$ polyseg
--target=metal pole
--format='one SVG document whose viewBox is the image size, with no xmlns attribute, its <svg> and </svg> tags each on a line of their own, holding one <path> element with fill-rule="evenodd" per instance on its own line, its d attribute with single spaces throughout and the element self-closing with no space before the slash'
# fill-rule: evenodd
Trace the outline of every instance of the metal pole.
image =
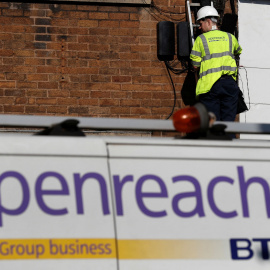
<svg viewBox="0 0 270 270">
<path fill-rule="evenodd" d="M 53 116 L 15 115 L 0 115 L 0 127 L 22 127 L 26 128 L 29 127 L 42 128 L 49 127 L 53 125 L 58 124 L 66 120 L 71 119 L 75 119 L 79 121 L 78 127 L 96 130 L 141 130 L 164 131 L 170 131 L 174 130 L 174 128 L 171 120 L 142 119 L 129 119 L 125 118 L 121 119 L 117 118 L 100 118 L 78 117 L 57 117 Z"/>
<path fill-rule="evenodd" d="M 192 47 L 194 44 L 194 38 L 193 27 L 191 13 L 190 4 L 189 0 L 187 0 L 188 17 L 189 19 L 190 31 L 192 43 Z"/>
<path fill-rule="evenodd" d="M 57 124 L 69 119 L 75 119 L 79 121 L 78 127 L 87 129 L 100 130 L 117 130 L 162 131 L 175 131 L 172 120 L 145 119 L 113 118 L 100 118 L 78 117 L 61 117 L 51 116 L 17 115 L 0 115 L 0 127 L 6 127 L 41 128 L 45 128 Z M 231 133 L 252 134 L 270 134 L 270 124 L 266 123 L 249 123 L 229 122 L 225 122 L 217 121 L 213 125 L 221 124 L 226 126 L 225 132 Z"/>
</svg>

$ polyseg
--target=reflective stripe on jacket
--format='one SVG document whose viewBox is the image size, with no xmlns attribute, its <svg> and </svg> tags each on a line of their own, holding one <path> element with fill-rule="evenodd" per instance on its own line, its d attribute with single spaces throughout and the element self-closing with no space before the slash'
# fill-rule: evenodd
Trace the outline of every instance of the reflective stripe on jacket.
<svg viewBox="0 0 270 270">
<path fill-rule="evenodd" d="M 192 64 L 196 67 L 200 67 L 199 78 L 196 89 L 196 95 L 207 93 L 212 87 L 215 82 L 223 75 L 232 75 L 234 79 L 236 79 L 237 71 L 237 67 L 235 59 L 235 56 L 240 54 L 242 52 L 242 48 L 239 45 L 237 40 L 232 34 L 224 32 L 217 30 L 213 30 L 198 36 L 195 42 L 190 55 L 190 59 L 192 60 Z"/>
</svg>

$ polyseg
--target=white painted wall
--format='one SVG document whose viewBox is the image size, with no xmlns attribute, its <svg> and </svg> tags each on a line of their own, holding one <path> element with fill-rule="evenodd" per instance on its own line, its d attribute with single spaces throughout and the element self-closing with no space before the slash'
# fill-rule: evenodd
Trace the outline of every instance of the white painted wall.
<svg viewBox="0 0 270 270">
<path fill-rule="evenodd" d="M 251 122 L 270 123 L 270 0 L 254 1 L 247 0 L 243 1 L 239 0 L 238 18 L 239 28 L 239 42 L 243 50 L 240 60 L 240 66 L 244 66 L 239 71 L 239 88 L 243 91 L 246 103 L 250 109 L 248 112 L 240 114 L 240 122 Z M 247 135 L 241 135 L 241 138 L 261 138 L 261 136 Z M 265 136 L 264 134 L 263 138 L 270 139 L 270 136 Z"/>
</svg>

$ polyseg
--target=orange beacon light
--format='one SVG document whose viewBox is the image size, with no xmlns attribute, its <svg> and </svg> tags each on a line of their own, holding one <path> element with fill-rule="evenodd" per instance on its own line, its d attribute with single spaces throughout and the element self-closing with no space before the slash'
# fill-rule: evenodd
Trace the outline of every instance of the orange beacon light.
<svg viewBox="0 0 270 270">
<path fill-rule="evenodd" d="M 176 130 L 180 132 L 188 133 L 197 132 L 204 132 L 209 128 L 209 124 L 210 120 L 212 120 L 213 116 L 210 116 L 207 110 L 203 104 L 199 103 L 198 103 L 193 106 L 178 110 L 173 116 L 173 124 Z"/>
</svg>

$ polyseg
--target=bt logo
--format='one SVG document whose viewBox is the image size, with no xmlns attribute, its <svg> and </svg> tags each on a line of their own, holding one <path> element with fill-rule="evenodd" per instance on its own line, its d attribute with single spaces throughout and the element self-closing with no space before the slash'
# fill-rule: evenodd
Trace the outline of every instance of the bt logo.
<svg viewBox="0 0 270 270">
<path fill-rule="evenodd" d="M 231 255 L 232 259 L 235 260 L 246 260 L 250 259 L 254 256 L 254 252 L 259 250 L 261 255 L 260 257 L 264 260 L 268 260 L 269 259 L 269 255 L 268 242 L 270 242 L 270 238 L 257 238 L 249 239 L 243 238 L 235 239 L 237 238 L 233 239 L 230 239 Z M 256 247 L 254 248 L 253 246 L 252 248 L 252 244 Z"/>
</svg>

